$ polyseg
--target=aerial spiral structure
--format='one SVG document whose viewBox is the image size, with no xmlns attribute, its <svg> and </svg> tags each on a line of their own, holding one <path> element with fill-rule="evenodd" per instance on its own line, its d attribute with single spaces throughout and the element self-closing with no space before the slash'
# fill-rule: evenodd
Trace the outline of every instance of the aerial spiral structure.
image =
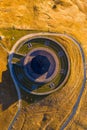
<svg viewBox="0 0 87 130">
<path fill-rule="evenodd" d="M 57 121 L 57 129 L 59 129 L 63 130 L 69 123 L 73 117 L 76 113 L 78 107 L 84 90 L 86 80 L 86 76 L 85 59 L 83 50 L 79 42 L 73 38 L 73 37 L 66 34 L 52 33 L 33 33 L 35 34 L 30 34 L 25 36 L 18 40 L 14 46 L 13 47 L 9 55 L 8 62 L 11 75 L 16 87 L 18 94 L 19 103 L 18 108 L 18 112 L 17 112 L 15 117 L 9 128 L 11 128 L 14 123 L 19 111 L 20 111 L 21 100 L 19 90 L 20 86 L 24 90 L 30 93 L 38 95 L 44 95 L 49 94 L 55 91 L 60 89 L 60 91 L 58 91 L 51 95 L 47 96 L 44 100 L 40 101 L 39 105 L 41 105 L 39 112 L 42 111 L 42 106 L 44 102 L 47 106 L 47 104 L 51 99 L 52 103 L 52 110 L 53 110 L 51 115 L 53 119 L 53 114 L 54 112 L 55 116 L 54 124 L 56 119 Z M 55 113 L 54 108 L 56 108 L 58 113 L 58 114 Z M 36 109 L 33 113 L 35 117 Z M 41 113 L 47 113 L 46 109 L 45 111 Z M 50 108 L 48 105 L 48 110 L 50 110 Z M 58 106 L 60 106 L 60 109 L 58 109 Z M 29 127 L 31 127 L 31 124 L 29 124 Z M 29 111 L 30 113 L 30 108 Z M 37 118 L 37 113 L 36 116 Z M 28 120 L 30 119 L 29 117 Z"/>
<path fill-rule="evenodd" d="M 44 95 L 49 94 L 57 90 L 65 84 L 69 76 L 70 70 L 70 62 L 69 57 L 65 48 L 56 40 L 52 38 L 50 38 L 46 36 L 35 36 L 31 38 L 26 38 L 20 42 L 19 43 L 15 48 L 13 52 L 9 55 L 12 55 L 10 63 L 11 63 L 13 76 L 18 86 L 22 88 L 26 91 L 33 94 L 40 95 Z"/>
</svg>

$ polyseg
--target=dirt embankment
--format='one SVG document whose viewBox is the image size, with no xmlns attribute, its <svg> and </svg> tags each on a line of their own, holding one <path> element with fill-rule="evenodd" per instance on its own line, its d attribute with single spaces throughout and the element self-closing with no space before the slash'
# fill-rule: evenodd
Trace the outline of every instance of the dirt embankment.
<svg viewBox="0 0 87 130">
<path fill-rule="evenodd" d="M 67 33 L 73 35 L 81 44 L 83 48 L 85 54 L 86 60 L 87 58 L 87 35 L 86 37 L 87 31 L 87 0 L 66 0 L 68 1 L 62 0 L 14 0 L 15 1 L 9 0 L 0 0 L 0 28 L 4 28 L 5 29 L 9 28 L 18 29 L 23 29 L 34 30 L 45 31 L 58 32 Z M 64 115 L 58 116 L 60 114 L 58 113 L 57 112 L 61 106 L 61 105 L 56 108 L 57 111 L 54 111 L 55 119 L 53 122 L 53 117 L 49 119 L 48 115 L 45 116 L 44 117 L 42 113 L 38 115 L 39 122 L 37 122 L 37 116 L 34 115 L 34 118 L 28 118 L 31 117 L 25 113 L 30 112 L 30 107 L 28 111 L 28 107 L 26 108 L 22 118 L 20 119 L 26 120 L 24 128 L 26 129 L 28 126 L 29 121 L 33 123 L 32 125 L 32 126 L 36 125 L 34 123 L 37 123 L 37 128 L 43 126 L 49 125 L 47 127 L 49 130 L 50 128 L 49 122 L 54 128 L 55 129 L 58 123 L 56 120 L 60 121 Z M 87 96 L 87 92 L 86 87 L 80 104 L 75 117 L 71 120 L 70 124 L 68 125 L 66 129 L 68 130 L 69 128 L 73 130 L 74 129 L 87 129 L 87 122 L 83 119 L 86 119 L 87 108 L 87 104 L 86 100 Z M 7 54 L 5 58 L 4 56 L 5 56 L 1 48 L 0 47 L 0 54 L 3 55 L 3 59 L 1 56 L 0 67 L 0 81 L 1 83 L 2 77 L 1 78 L 2 73 L 2 69 L 4 72 L 6 69 L 6 62 Z M 4 117 L 4 121 L 6 116 L 5 114 L 10 110 L 11 114 L 13 110 L 9 108 L 1 114 L 1 117 L 5 116 Z M 47 111 L 48 109 L 48 108 L 46 104 L 43 106 L 43 110 Z M 56 109 L 51 105 L 49 108 L 50 111 Z M 66 93 L 61 94 L 61 96 L 59 94 L 62 92 L 59 92 L 58 95 L 61 97 L 65 97 L 62 95 Z M 53 101 L 54 93 L 52 99 L 50 103 L 53 104 L 51 103 L 55 101 L 54 99 Z M 59 103 L 61 100 L 60 98 L 55 102 Z M 2 86 L 1 87 L 7 85 L 5 84 L 0 83 Z M 72 106 L 72 104 L 71 99 L 69 97 L 69 100 Z M 72 100 L 74 100 L 73 95 L 71 95 Z M 0 32 L 3 36 L 3 31 L 2 33 L 0 29 Z M 45 103 L 41 102 L 41 106 Z M 3 118 L 1 118 L 1 122 L 3 122 Z M 10 121 L 11 119 L 13 117 L 10 117 Z M 65 99 L 63 98 L 62 102 Z M 26 119 L 23 117 L 26 116 Z M 57 92 L 56 94 L 56 98 L 57 96 Z M 61 108 L 61 112 L 62 114 L 62 110 Z M 7 123 L 8 125 L 8 121 L 6 121 Z M 37 109 L 38 107 L 35 106 Z M 8 116 L 11 115 L 10 113 Z M 1 54 L 2 51 L 3 54 Z M 64 91 L 64 90 L 65 89 L 61 90 Z M 66 99 L 65 102 L 67 101 Z M 66 106 L 69 107 L 71 106 Z M 1 111 L 1 106 L 0 109 Z M 33 111 L 32 109 L 31 112 Z M 74 124 L 73 126 L 71 125 Z"/>
<path fill-rule="evenodd" d="M 68 1 L 62 0 L 33 0 L 35 1 L 29 0 L 17 0 L 13 1 L 9 0 L 1 0 L 0 3 L 0 28 L 10 28 L 23 29 L 36 30 L 47 31 L 60 32 L 64 32 L 69 33 L 73 35 L 81 42 L 87 57 L 87 42 L 86 38 L 87 28 L 87 7 L 86 0 L 66 0 Z"/>
</svg>

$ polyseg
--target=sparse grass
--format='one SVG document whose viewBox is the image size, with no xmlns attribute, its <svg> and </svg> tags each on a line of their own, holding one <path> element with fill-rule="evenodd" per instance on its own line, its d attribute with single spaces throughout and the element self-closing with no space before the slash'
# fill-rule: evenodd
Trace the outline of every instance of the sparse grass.
<svg viewBox="0 0 87 130">
<path fill-rule="evenodd" d="M 40 96 L 41 97 L 35 96 L 30 95 L 25 92 L 22 91 L 23 105 L 23 106 L 26 110 L 28 107 L 29 109 L 32 104 L 35 109 L 35 107 L 38 108 L 39 111 L 38 111 L 39 114 L 40 112 L 42 116 L 45 113 L 52 113 L 51 115 L 51 117 L 53 113 L 57 112 L 57 116 L 52 119 L 58 122 L 55 122 L 56 128 L 60 129 L 58 128 L 61 126 L 61 122 L 64 122 L 68 114 L 71 110 L 77 98 L 79 91 L 81 87 L 81 80 L 83 76 L 83 73 L 81 68 L 82 64 L 80 55 L 78 50 L 77 47 L 74 46 L 72 42 L 66 39 L 64 39 L 64 37 L 59 38 L 57 37 L 51 37 L 59 41 L 66 49 L 70 59 L 71 65 L 71 72 L 70 77 L 67 83 L 61 91 L 57 92 L 56 92 L 53 94 L 44 98 Z M 12 30 L 13 34 L 15 34 L 16 40 L 20 39 L 17 37 L 21 36 L 20 37 L 26 34 L 26 32 L 28 33 L 28 31 L 25 31 L 17 30 Z M 7 35 L 6 37 L 10 36 L 10 29 L 9 31 L 5 30 L 2 31 L 5 32 L 4 35 L 6 34 Z M 41 118 L 43 117 L 40 117 L 40 121 L 38 118 L 38 122 L 33 119 L 33 123 L 36 122 L 40 124 L 41 124 Z M 33 109 L 32 112 L 34 112 L 31 114 L 34 119 L 34 113 L 37 113 L 37 112 L 37 111 Z M 52 127 L 55 128 L 53 125 L 55 124 L 53 123 L 51 123 L 48 128 Z M 20 120 L 24 118 L 23 117 L 22 114 L 19 118 Z M 13 46 L 14 43 L 11 43 L 10 41 L 10 45 L 9 47 Z M 26 119 L 27 121 L 30 118 L 28 114 Z M 29 114 L 31 112 L 30 108 L 28 112 Z M 16 123 L 17 127 L 15 128 L 19 128 L 16 121 Z M 43 112 L 41 112 L 42 110 L 39 108 L 43 108 Z M 39 105 L 34 106 L 34 105 L 38 103 Z M 52 108 L 50 108 L 50 106 L 52 103 Z M 22 33 L 19 36 L 19 34 L 21 31 Z M 37 130 L 38 129 L 40 126 L 37 126 Z M 31 124 L 29 126 L 31 129 Z M 26 125 L 25 123 L 26 127 L 27 127 L 27 122 Z M 12 38 L 12 34 L 11 32 L 11 36 Z M 6 43 L 3 44 L 6 45 Z M 17 35 L 16 32 L 16 31 L 17 31 Z M 74 47 L 74 52 L 73 50 Z M 76 73 L 77 75 L 74 74 Z M 46 104 L 46 109 L 45 107 Z M 72 47 L 73 45 L 73 49 Z M 77 69 L 76 67 L 77 65 Z M 79 73 L 79 77 L 78 75 Z M 76 84 L 77 82 L 77 86 Z M 58 123 L 58 127 L 57 125 Z M 7 32 L 9 33 L 6 33 Z M 54 110 L 51 110 L 52 109 Z M 48 111 L 50 112 L 47 112 Z M 8 115 L 8 112 L 7 113 Z"/>
<path fill-rule="evenodd" d="M 25 107 L 26 111 L 26 113 L 31 113 L 30 115 L 26 115 L 26 122 L 24 126 L 25 129 L 27 126 L 27 121 L 29 121 L 30 116 L 32 120 L 33 117 L 33 121 L 30 125 L 29 123 L 29 127 L 30 129 L 32 125 L 31 125 L 32 123 L 39 124 L 40 124 L 39 127 L 37 124 L 36 127 L 38 130 L 40 127 L 40 125 L 43 124 L 43 127 L 50 128 L 54 128 L 59 129 L 62 124 L 68 116 L 70 113 L 76 100 L 77 100 L 78 95 L 81 88 L 83 77 L 82 63 L 81 56 L 78 49 L 71 41 L 66 39 L 67 38 L 61 37 L 54 37 L 53 35 L 52 39 L 53 38 L 60 42 L 65 48 L 66 49 L 70 59 L 71 65 L 71 71 L 70 76 L 67 82 L 64 87 L 64 88 L 59 91 L 52 94 L 53 95 L 48 95 L 47 97 L 43 98 L 32 97 L 24 92 L 24 94 L 22 91 L 23 97 L 23 106 Z M 50 122 L 48 121 L 44 123 L 43 122 L 43 117 L 45 113 L 50 114 L 50 119 L 53 118 L 53 120 L 50 124 L 46 126 L 46 123 Z M 34 119 L 35 115 L 39 115 L 40 113 L 41 115 L 40 119 L 38 116 L 37 116 L 37 120 Z M 19 119 L 19 120 L 23 118 L 22 115 Z M 33 107 L 32 111 L 31 108 L 31 107 Z M 53 116 L 54 113 L 54 118 Z M 17 123 L 16 124 L 18 127 Z M 56 123 L 53 123 L 54 122 Z M 34 130 L 34 127 L 33 128 Z"/>
<path fill-rule="evenodd" d="M 76 113 L 74 117 L 70 122 L 68 126 L 67 125 L 66 130 L 71 129 L 69 128 L 75 129 L 75 128 L 79 129 L 83 129 L 86 130 L 87 128 L 87 121 L 86 123 L 87 113 L 86 115 L 87 111 L 87 89 L 84 89 L 84 90 L 80 103 Z M 85 87 L 87 87 L 87 83 L 86 82 Z"/>
<path fill-rule="evenodd" d="M 87 29 L 86 31 L 87 25 L 87 18 L 86 20 L 87 13 L 87 9 L 86 5 L 87 5 L 85 1 L 78 1 L 74 0 L 71 2 L 70 0 L 69 2 L 62 0 L 54 0 L 57 7 L 55 10 L 51 9 L 50 11 L 50 7 L 52 8 L 53 4 L 53 2 L 51 6 L 50 0 L 30 0 L 30 2 L 26 0 L 15 0 L 15 3 L 11 0 L 4 0 L 0 1 L 0 10 L 1 14 L 0 19 L 0 28 L 4 29 L 0 29 L 0 33 L 5 36 L 5 39 L 3 39 L 2 43 L 10 50 L 17 40 L 24 35 L 25 35 L 32 32 L 38 32 L 36 31 L 26 31 L 21 29 L 37 30 L 42 31 L 42 30 L 52 32 L 64 32 L 72 35 L 78 39 L 83 47 L 86 59 L 87 59 L 87 35 L 86 37 Z M 79 92 L 81 87 L 81 82 L 83 79 L 82 66 L 81 68 L 82 63 L 80 55 L 77 48 L 69 41 L 63 38 L 60 38 L 52 37 L 56 39 L 64 45 L 70 57 L 70 61 L 72 64 L 71 69 L 71 73 L 72 75 L 68 81 L 68 82 L 60 91 L 41 99 L 41 97 L 31 97 L 34 95 L 30 95 L 25 92 L 21 90 L 22 94 L 23 103 L 23 107 L 24 107 L 20 114 L 19 119 L 20 120 L 17 120 L 14 130 L 19 130 L 23 129 L 26 130 L 28 129 L 33 130 L 37 130 L 42 127 L 41 126 L 43 119 L 45 113 L 50 114 L 53 119 L 53 120 L 46 129 L 50 129 L 53 128 L 58 130 L 59 128 L 66 119 L 68 115 L 71 111 L 73 106 L 76 101 Z M 69 130 L 69 129 L 73 130 L 80 129 L 87 129 L 87 104 L 86 100 L 87 96 L 87 92 L 86 86 L 84 92 L 80 105 L 75 116 L 74 117 L 68 125 L 66 129 Z M 2 91 L 8 92 L 11 90 L 9 89 L 2 89 L 8 84 L 10 87 L 9 80 L 3 81 L 3 85 L 2 82 L 2 72 L 6 70 L 8 68 L 6 67 L 7 61 L 7 55 L 1 47 L 0 48 L 0 82 L 2 90 L 0 90 L 0 97 Z M 12 119 L 12 115 L 10 114 L 14 113 L 10 107 L 6 109 L 6 110 L 2 112 L 2 104 L 1 100 L 3 99 L 1 96 L 0 101 L 0 129 L 3 130 L 7 130 L 7 129 L 10 119 Z M 35 15 L 33 9 L 33 5 L 38 5 L 39 10 L 38 11 L 39 15 Z M 49 14 L 50 18 L 48 20 L 48 16 Z M 17 30 L 17 28 L 19 28 L 22 30 Z M 43 128 L 46 124 L 44 122 Z M 72 4 L 72 6 L 70 5 L 70 1 Z M 60 2 L 60 1 L 64 1 L 65 2 Z M 6 92 L 5 97 L 7 94 Z M 8 75 L 5 76 L 8 77 Z M 9 28 L 11 29 L 6 29 Z M 52 116 L 54 115 L 55 117 Z"/>
<path fill-rule="evenodd" d="M 20 30 L 14 29 L 7 28 L 9 29 L 0 29 L 0 32 L 3 33 L 1 34 L 5 36 L 5 37 L 1 42 L 10 50 L 14 44 L 15 44 L 17 40 L 23 36 L 33 32 L 35 31 L 24 30 Z"/>
</svg>

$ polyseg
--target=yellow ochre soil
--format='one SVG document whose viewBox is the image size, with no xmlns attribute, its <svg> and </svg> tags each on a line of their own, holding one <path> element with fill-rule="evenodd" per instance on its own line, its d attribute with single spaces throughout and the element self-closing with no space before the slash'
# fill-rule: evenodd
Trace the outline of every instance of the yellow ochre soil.
<svg viewBox="0 0 87 130">
<path fill-rule="evenodd" d="M 15 1 L 9 0 L 0 0 L 0 35 L 5 37 L 0 41 L 9 51 L 18 39 L 27 34 L 35 32 L 53 32 L 66 33 L 71 35 L 75 37 L 80 43 L 83 49 L 85 55 L 85 59 L 87 59 L 87 35 L 86 37 L 87 31 L 87 0 L 13 0 Z M 53 38 L 60 42 L 66 49 L 70 59 L 71 67 L 71 71 L 70 76 L 67 82 L 62 89 L 48 96 L 42 97 L 38 96 L 34 96 L 26 93 L 21 90 L 22 98 L 22 108 L 20 113 L 16 121 L 13 126 L 13 130 L 59 130 L 62 125 L 66 120 L 70 114 L 75 103 L 77 99 L 82 86 L 83 78 L 83 69 L 82 58 L 79 50 L 76 45 L 73 44 L 73 42 L 64 37 L 51 36 Z M 7 63 L 7 59 L 8 55 L 0 45 L 0 130 L 7 130 L 17 111 L 17 94 L 8 69 Z M 68 124 L 65 129 L 68 130 L 86 130 L 87 128 L 87 83 L 86 85 L 83 94 L 81 98 L 80 103 L 75 115 Z"/>
</svg>

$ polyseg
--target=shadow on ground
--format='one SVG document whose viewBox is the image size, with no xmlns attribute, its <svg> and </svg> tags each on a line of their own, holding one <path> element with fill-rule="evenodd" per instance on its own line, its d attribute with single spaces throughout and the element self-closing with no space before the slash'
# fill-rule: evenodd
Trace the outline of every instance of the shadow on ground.
<svg viewBox="0 0 87 130">
<path fill-rule="evenodd" d="M 6 109 L 11 105 L 17 101 L 17 93 L 15 89 L 15 87 L 12 80 L 10 75 L 9 70 L 5 70 L 7 71 L 2 72 L 2 82 L 0 82 L 0 103 L 2 106 L 2 110 L 5 110 Z"/>
<path fill-rule="evenodd" d="M 0 104 L 2 107 L 2 109 L 3 111 L 10 107 L 11 105 L 18 101 L 17 92 L 15 88 L 14 84 L 10 75 L 9 69 L 3 72 L 2 73 L 2 82 L 0 82 Z M 47 96 L 38 96 L 27 93 L 22 90 L 21 89 L 22 99 L 25 101 L 29 104 L 35 103 L 37 100 L 37 102 Z"/>
</svg>

